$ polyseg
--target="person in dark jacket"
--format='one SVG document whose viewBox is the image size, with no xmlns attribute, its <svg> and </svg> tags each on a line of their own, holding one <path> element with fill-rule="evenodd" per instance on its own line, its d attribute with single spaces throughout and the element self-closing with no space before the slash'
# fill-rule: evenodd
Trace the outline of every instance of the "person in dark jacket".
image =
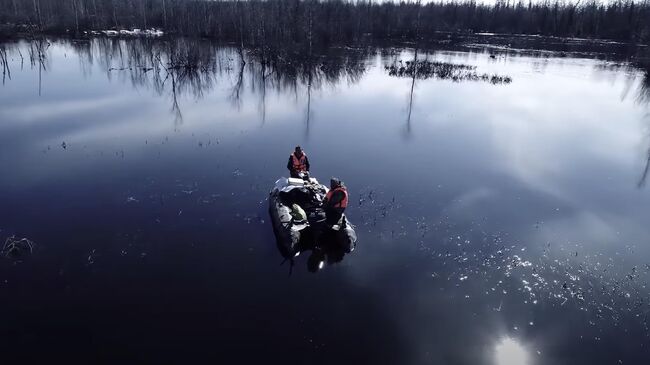
<svg viewBox="0 0 650 365">
<path fill-rule="evenodd" d="M 296 146 L 294 151 L 289 157 L 287 165 L 291 177 L 296 178 L 301 178 L 300 173 L 309 172 L 310 168 L 310 164 L 306 154 L 304 152 L 300 146 Z"/>
<path fill-rule="evenodd" d="M 347 207 L 349 198 L 347 189 L 343 183 L 337 178 L 333 177 L 330 182 L 330 189 L 323 202 L 323 207 L 326 214 L 326 221 L 329 226 L 332 226 L 338 223 Z M 341 225 L 343 226 L 345 222 Z"/>
</svg>

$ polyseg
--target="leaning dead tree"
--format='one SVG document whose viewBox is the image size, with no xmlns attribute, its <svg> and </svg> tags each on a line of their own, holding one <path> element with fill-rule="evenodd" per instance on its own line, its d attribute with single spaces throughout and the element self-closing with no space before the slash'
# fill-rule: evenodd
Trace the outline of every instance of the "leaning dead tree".
<svg viewBox="0 0 650 365">
<path fill-rule="evenodd" d="M 7 77 L 11 80 L 11 71 L 9 66 L 6 48 L 4 45 L 0 48 L 0 64 L 2 64 L 3 72 L 3 85 L 5 84 L 5 80 Z"/>
</svg>

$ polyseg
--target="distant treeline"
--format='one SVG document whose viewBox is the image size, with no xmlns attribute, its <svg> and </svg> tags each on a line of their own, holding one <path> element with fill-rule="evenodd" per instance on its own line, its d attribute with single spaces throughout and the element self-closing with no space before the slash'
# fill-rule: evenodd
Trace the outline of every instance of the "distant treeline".
<svg viewBox="0 0 650 365">
<path fill-rule="evenodd" d="M 5 33 L 16 25 L 31 25 L 31 29 L 44 32 L 81 32 L 85 30 L 132 28 L 161 28 L 169 33 L 208 37 L 252 46 L 281 44 L 304 45 L 352 44 L 370 40 L 423 40 L 440 38 L 440 32 L 489 32 L 545 35 L 550 36 L 599 38 L 638 42 L 650 42 L 650 0 L 641 1 L 583 2 L 572 3 L 543 1 L 539 2 L 512 2 L 500 0 L 494 5 L 478 4 L 474 1 L 426 3 L 415 2 L 318 0 L 226 0 L 222 1 L 208 0 L 0 0 L 0 24 L 4 24 Z"/>
</svg>

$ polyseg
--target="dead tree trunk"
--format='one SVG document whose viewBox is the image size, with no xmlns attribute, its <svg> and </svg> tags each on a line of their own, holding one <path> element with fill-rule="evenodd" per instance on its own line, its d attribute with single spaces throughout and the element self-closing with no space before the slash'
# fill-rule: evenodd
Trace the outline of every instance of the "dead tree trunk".
<svg viewBox="0 0 650 365">
<path fill-rule="evenodd" d="M 78 11 L 78 7 L 77 0 L 72 0 L 72 3 L 75 19 L 76 34 L 79 34 L 79 26 Z"/>
<path fill-rule="evenodd" d="M 311 62 L 312 50 L 312 39 L 313 19 L 313 11 L 312 9 L 313 5 L 313 1 L 311 1 L 309 5 L 309 15 L 308 13 L 309 19 L 309 27 L 308 31 L 309 45 L 309 54 L 310 60 Z"/>
<path fill-rule="evenodd" d="M 96 2 L 96 0 L 94 0 L 92 1 L 93 7 L 93 27 L 95 30 L 98 26 L 98 23 L 100 19 L 100 16 L 99 18 Z"/>
<path fill-rule="evenodd" d="M 165 28 L 165 32 L 166 31 L 167 25 L 167 13 L 166 4 L 166 0 L 162 0 L 163 19 L 163 24 Z"/>
<path fill-rule="evenodd" d="M 2 82 L 4 86 L 5 83 L 5 79 L 7 75 L 10 80 L 11 80 L 11 72 L 8 63 L 6 50 L 4 46 L 0 49 L 0 63 L 2 64 L 3 68 L 3 78 Z"/>
<path fill-rule="evenodd" d="M 147 29 L 147 21 L 146 4 L 146 0 L 142 0 L 142 11 L 143 15 L 144 27 L 143 29 Z"/>
<path fill-rule="evenodd" d="M 112 5 L 112 12 L 114 25 L 115 29 L 118 29 L 118 23 L 116 13 L 116 9 L 115 0 L 113 0 L 111 1 Z"/>
<path fill-rule="evenodd" d="M 34 11 L 37 22 L 38 22 L 39 30 L 42 30 L 43 26 L 42 22 L 40 6 L 40 0 L 33 0 Z"/>
</svg>

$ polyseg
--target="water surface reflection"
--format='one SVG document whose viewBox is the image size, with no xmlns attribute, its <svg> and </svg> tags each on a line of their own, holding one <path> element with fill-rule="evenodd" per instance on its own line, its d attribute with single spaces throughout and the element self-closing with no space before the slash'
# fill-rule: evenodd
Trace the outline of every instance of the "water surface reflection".
<svg viewBox="0 0 650 365">
<path fill-rule="evenodd" d="M 529 358 L 526 350 L 518 343 L 514 340 L 508 337 L 506 337 L 499 342 L 495 349 L 496 365 L 530 365 Z"/>
<path fill-rule="evenodd" d="M 648 302 L 648 191 L 643 186 L 647 172 L 648 74 L 638 61 L 544 52 L 512 52 L 469 45 L 418 51 L 417 60 L 474 66 L 477 73 L 510 75 L 512 83 L 458 82 L 443 78 L 392 77 L 385 67 L 416 58 L 409 48 L 332 49 L 311 54 L 273 54 L 187 39 L 147 40 L 96 39 L 75 41 L 51 39 L 41 47 L 26 41 L 5 45 L 11 76 L 0 90 L 0 168 L 7 173 L 0 180 L 0 237 L 26 237 L 35 242 L 34 253 L 19 260 L 0 260 L 1 311 L 14 314 L 2 325 L 3 349 L 39 348 L 55 357 L 179 361 L 236 359 L 241 362 L 285 358 L 288 352 L 296 362 L 315 363 L 349 362 L 494 364 L 509 361 L 558 364 L 637 363 L 649 357 Z M 319 179 L 340 176 L 353 194 L 348 213 L 360 236 L 356 252 L 312 275 L 306 269 L 307 257 L 300 256 L 290 278 L 276 249 L 267 214 L 267 194 L 274 181 L 285 172 L 286 156 L 295 144 L 304 145 Z M 79 344 L 74 355 L 67 350 L 71 341 Z M 25 352 L 26 361 L 40 356 Z"/>
</svg>

